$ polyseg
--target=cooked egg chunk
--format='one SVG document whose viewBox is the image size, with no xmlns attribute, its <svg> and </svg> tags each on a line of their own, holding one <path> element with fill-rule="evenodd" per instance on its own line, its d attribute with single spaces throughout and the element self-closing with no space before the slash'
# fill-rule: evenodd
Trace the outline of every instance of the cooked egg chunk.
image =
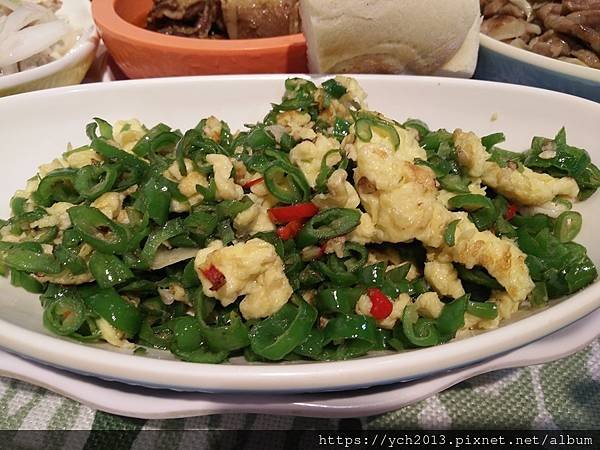
<svg viewBox="0 0 600 450">
<path fill-rule="evenodd" d="M 576 198 L 579 192 L 578 184 L 570 177 L 556 178 L 546 174 L 537 173 L 526 167 L 519 169 L 511 167 L 500 167 L 497 163 L 489 161 L 490 155 L 483 146 L 480 139 L 473 133 L 465 133 L 460 130 L 456 130 L 453 136 L 455 145 L 457 149 L 460 164 L 468 168 L 470 177 L 481 178 L 483 183 L 491 187 L 504 196 L 522 205 L 531 206 L 543 205 L 558 196 L 563 196 L 571 198 Z"/>
<path fill-rule="evenodd" d="M 278 311 L 289 299 L 293 291 L 285 274 L 283 262 L 276 252 L 274 246 L 260 239 L 252 239 L 247 242 L 225 247 L 208 252 L 199 252 L 195 262 L 195 267 L 202 284 L 205 295 L 219 300 L 223 306 L 227 306 L 235 302 L 238 297 L 244 296 L 239 306 L 243 317 L 247 319 L 254 319 L 267 317 Z M 224 285 L 214 292 L 212 282 L 204 274 L 212 266 L 224 275 L 225 281 Z"/>
</svg>

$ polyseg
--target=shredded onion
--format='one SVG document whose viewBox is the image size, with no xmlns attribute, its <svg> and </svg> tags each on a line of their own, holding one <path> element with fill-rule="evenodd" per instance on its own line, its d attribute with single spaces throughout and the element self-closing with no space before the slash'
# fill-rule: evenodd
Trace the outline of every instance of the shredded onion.
<svg viewBox="0 0 600 450">
<path fill-rule="evenodd" d="M 51 9 L 33 2 L 16 2 L 12 0 L 0 0 L 0 75 L 5 75 L 17 72 L 25 68 L 36 67 L 63 55 L 68 49 L 57 49 L 57 47 L 66 47 L 61 42 L 75 32 L 68 24 L 56 17 Z"/>
</svg>

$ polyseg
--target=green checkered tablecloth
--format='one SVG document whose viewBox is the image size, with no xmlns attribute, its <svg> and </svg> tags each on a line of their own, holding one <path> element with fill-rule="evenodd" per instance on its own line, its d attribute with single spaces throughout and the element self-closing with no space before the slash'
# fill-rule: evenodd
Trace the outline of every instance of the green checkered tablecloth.
<svg viewBox="0 0 600 450">
<path fill-rule="evenodd" d="M 494 372 L 476 377 L 419 403 L 383 415 L 359 418 L 364 429 L 500 429 L 504 428 L 529 429 L 600 430 L 600 338 L 582 351 L 565 359 L 541 365 Z M 336 429 L 349 423 L 337 420 L 261 415 L 222 415 L 170 420 L 144 420 L 124 418 L 96 411 L 43 389 L 18 381 L 0 378 L 0 430 L 63 430 L 67 429 L 90 430 L 222 430 L 229 433 L 233 430 L 263 429 Z M 150 448 L 140 443 L 132 442 L 132 448 Z M 359 422 L 355 421 L 350 424 L 356 426 Z"/>
</svg>

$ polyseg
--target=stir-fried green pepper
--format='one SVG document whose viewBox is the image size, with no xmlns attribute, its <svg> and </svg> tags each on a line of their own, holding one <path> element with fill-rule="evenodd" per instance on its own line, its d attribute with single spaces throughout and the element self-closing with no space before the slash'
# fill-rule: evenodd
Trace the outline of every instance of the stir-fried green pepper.
<svg viewBox="0 0 600 450">
<path fill-rule="evenodd" d="M 276 313 L 272 316 L 253 327 L 250 332 L 250 342 L 252 350 L 259 355 L 270 360 L 281 360 L 298 346 L 305 341 L 317 317 L 317 313 L 315 309 L 307 303 L 302 301 L 297 308 L 288 303 Z"/>
<path fill-rule="evenodd" d="M 141 316 L 137 308 L 122 297 L 111 287 L 106 289 L 101 289 L 85 299 L 88 306 L 97 314 L 118 330 L 124 333 L 126 337 L 133 338 L 139 331 L 141 324 Z"/>
<path fill-rule="evenodd" d="M 316 244 L 323 241 L 346 234 L 350 232 L 359 225 L 361 216 L 360 211 L 354 209 L 336 208 L 332 208 L 321 212 L 309 220 L 298 234 L 296 241 L 299 247 L 304 247 Z"/>
<path fill-rule="evenodd" d="M 109 254 L 123 254 L 129 249 L 129 236 L 126 229 L 121 225 L 108 218 L 98 209 L 83 205 L 69 208 L 68 212 L 70 219 L 75 229 L 80 233 L 83 240 L 99 251 Z"/>
</svg>

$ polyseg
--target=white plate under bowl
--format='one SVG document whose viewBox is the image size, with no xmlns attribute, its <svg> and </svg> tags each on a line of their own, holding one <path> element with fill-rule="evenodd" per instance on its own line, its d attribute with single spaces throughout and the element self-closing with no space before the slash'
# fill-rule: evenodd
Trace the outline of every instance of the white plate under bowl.
<svg viewBox="0 0 600 450">
<path fill-rule="evenodd" d="M 568 356 L 584 348 L 598 335 L 598 322 L 600 318 L 600 309 L 595 312 L 544 338 L 498 357 L 474 365 L 406 383 L 400 383 L 352 391 L 297 394 L 293 395 L 253 394 L 214 394 L 179 392 L 151 389 L 104 381 L 59 370 L 31 362 L 17 356 L 0 351 L 0 375 L 24 381 L 50 390 L 84 404 L 94 409 L 122 416 L 146 419 L 168 419 L 230 413 L 238 414 L 247 413 L 332 418 L 362 417 L 390 412 L 425 399 L 460 382 L 484 373 L 504 369 L 544 363 Z"/>
<path fill-rule="evenodd" d="M 478 63 L 474 77 L 478 79 L 504 82 L 539 87 L 580 96 L 600 103 L 600 69 L 586 67 L 547 57 L 533 52 L 518 48 L 485 35 L 481 34 Z"/>
<path fill-rule="evenodd" d="M 246 364 L 203 365 L 171 360 L 167 354 L 156 358 L 131 355 L 106 346 L 84 345 L 50 335 L 42 326 L 41 311 L 37 297 L 10 286 L 3 278 L 0 282 L 0 347 L 45 363 L 77 372 L 143 386 L 206 392 L 268 392 L 286 393 L 351 389 L 416 379 L 453 368 L 462 367 L 524 345 L 549 334 L 585 316 L 600 306 L 600 284 L 596 283 L 575 295 L 531 316 L 486 333 L 440 346 L 397 354 L 379 355 L 343 362 L 250 365 Z M 8 203 L 12 193 L 23 185 L 41 162 L 49 161 L 64 150 L 67 142 L 78 145 L 86 142 L 85 126 L 95 115 L 111 121 L 135 117 L 149 125 L 163 122 L 184 129 L 194 126 L 202 118 L 212 114 L 229 122 L 233 128 L 263 119 L 271 103 L 278 101 L 282 95 L 284 75 L 261 76 L 211 77 L 141 80 L 82 86 L 30 93 L 0 100 L 0 160 L 4 175 L 0 180 L 0 218 L 9 216 Z M 576 97 L 512 85 L 450 79 L 383 76 L 360 76 L 359 80 L 368 93 L 371 107 L 401 121 L 409 117 L 423 119 L 432 127 L 463 128 L 483 135 L 498 131 L 508 133 L 506 148 L 526 150 L 533 135 L 553 136 L 561 126 L 566 126 L 570 144 L 590 150 L 594 161 L 600 159 L 600 105 Z M 578 240 L 585 245 L 595 263 L 600 263 L 600 236 L 593 226 L 593 218 L 600 214 L 599 196 L 577 206 L 584 216 L 584 226 Z"/>
</svg>

